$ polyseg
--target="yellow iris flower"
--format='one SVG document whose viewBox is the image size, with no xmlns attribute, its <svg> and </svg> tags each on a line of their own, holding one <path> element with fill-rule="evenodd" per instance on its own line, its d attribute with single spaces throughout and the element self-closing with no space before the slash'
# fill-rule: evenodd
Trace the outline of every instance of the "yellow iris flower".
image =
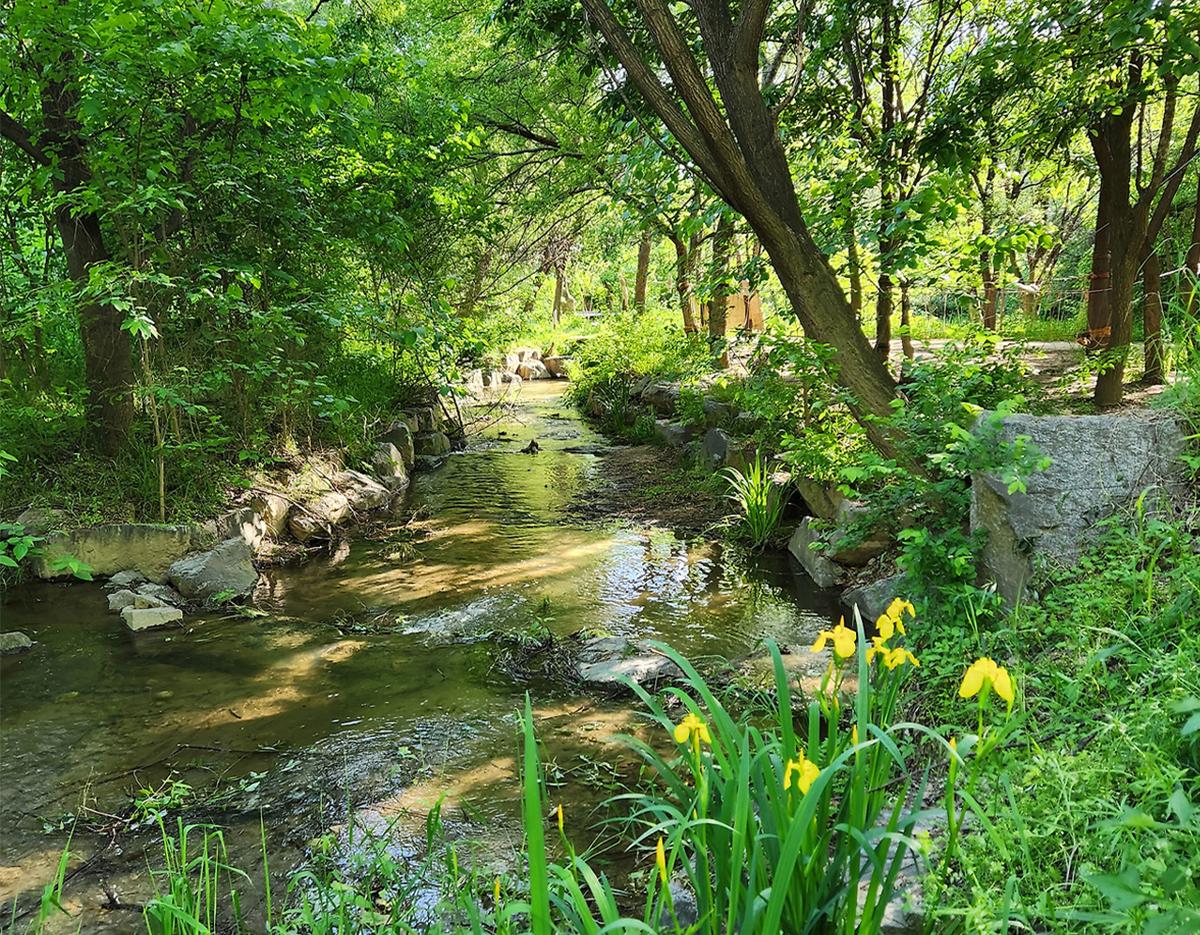
<svg viewBox="0 0 1200 935">
<path fill-rule="evenodd" d="M 563 807 L 560 803 L 557 808 L 557 823 L 560 834 L 562 834 L 564 830 L 564 812 Z"/>
<path fill-rule="evenodd" d="M 989 657 L 980 657 L 969 667 L 962 680 L 959 690 L 960 697 L 969 698 L 978 694 L 988 686 L 1010 706 L 1014 700 L 1014 690 L 1011 678 L 1007 670 Z"/>
<path fill-rule="evenodd" d="M 656 865 L 658 869 L 661 881 L 665 887 L 668 883 L 668 875 L 663 838 L 659 836 L 656 846 Z"/>
<path fill-rule="evenodd" d="M 676 742 L 681 743 L 694 742 L 698 747 L 700 743 L 711 744 L 711 738 L 709 730 L 705 722 L 694 713 L 689 713 L 674 729 L 673 735 Z"/>
<path fill-rule="evenodd" d="M 800 790 L 801 794 L 806 794 L 820 773 L 819 767 L 807 759 L 802 751 L 799 758 L 788 762 L 785 767 L 784 778 L 785 788 L 790 788 L 794 785 Z"/>
<path fill-rule="evenodd" d="M 855 655 L 856 647 L 857 633 L 846 627 L 844 618 L 840 618 L 838 626 L 830 630 L 821 630 L 811 648 L 811 652 L 818 653 L 823 651 L 827 642 L 832 641 L 834 654 L 841 659 L 847 659 Z"/>
<path fill-rule="evenodd" d="M 897 647 L 882 651 L 883 663 L 889 670 L 893 670 L 907 662 L 911 664 L 915 667 L 921 667 L 918 659 L 908 650 L 902 647 Z"/>
</svg>

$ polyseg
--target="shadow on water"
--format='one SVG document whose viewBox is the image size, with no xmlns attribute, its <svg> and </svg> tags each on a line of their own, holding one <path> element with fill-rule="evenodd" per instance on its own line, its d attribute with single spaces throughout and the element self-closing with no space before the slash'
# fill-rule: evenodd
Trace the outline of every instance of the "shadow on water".
<svg viewBox="0 0 1200 935">
<path fill-rule="evenodd" d="M 527 687 L 533 691 L 539 730 L 565 802 L 583 819 L 612 789 L 613 734 L 637 728 L 636 714 L 620 703 L 590 700 L 549 685 L 519 685 L 496 669 L 494 633 L 538 622 L 563 635 L 587 628 L 665 640 L 692 657 L 746 654 L 770 637 L 787 644 L 810 640 L 832 613 L 830 600 L 783 556 L 752 557 L 716 542 L 679 540 L 667 530 L 578 523 L 567 510 L 580 493 L 603 480 L 603 440 L 576 417 L 553 384 L 526 386 L 512 416 L 487 428 L 473 448 L 415 481 L 409 496 L 429 534 L 399 554 L 387 535 L 357 541 L 303 567 L 269 569 L 257 595 L 261 619 L 194 617 L 181 629 L 131 634 L 108 612 L 99 585 L 35 583 L 13 591 L 1 608 L 4 629 L 24 630 L 38 643 L 30 654 L 3 658 L 0 793 L 0 900 L 31 899 L 52 874 L 65 840 L 61 816 L 77 812 L 95 827 L 127 807 L 130 789 L 156 785 L 170 775 L 210 792 L 187 817 L 225 825 L 235 862 L 256 878 L 261 815 L 276 872 L 302 861 L 307 842 L 356 814 L 369 825 L 396 825 L 400 852 L 417 847 L 424 814 L 442 797 L 451 834 L 490 842 L 485 851 L 498 862 L 519 845 L 516 713 Z M 66 895 L 88 931 L 127 931 L 129 914 L 99 911 L 103 881 L 116 881 L 135 899 L 150 895 L 143 850 L 153 836 L 78 834 L 72 848 L 88 868 Z M 519 453 L 532 437 L 543 447 L 536 456 Z"/>
</svg>

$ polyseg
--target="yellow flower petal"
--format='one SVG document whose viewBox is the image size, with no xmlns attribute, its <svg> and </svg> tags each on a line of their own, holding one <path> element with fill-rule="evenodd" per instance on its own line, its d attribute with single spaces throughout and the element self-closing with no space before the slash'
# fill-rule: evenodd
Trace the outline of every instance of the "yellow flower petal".
<svg viewBox="0 0 1200 935">
<path fill-rule="evenodd" d="M 960 697 L 965 698 L 973 697 L 982 689 L 986 670 L 981 664 L 984 660 L 980 660 L 970 666 L 964 676 L 960 685 L 959 692 Z"/>
<path fill-rule="evenodd" d="M 1014 702 L 1014 691 L 1011 678 L 1007 670 L 1001 666 L 997 666 L 993 678 L 993 685 L 997 695 L 1010 705 Z"/>
<path fill-rule="evenodd" d="M 811 650 L 814 653 L 819 653 L 823 651 L 827 642 L 832 636 L 832 631 L 824 630 L 819 633 L 818 637 L 812 645 Z"/>
<path fill-rule="evenodd" d="M 677 743 L 683 743 L 687 742 L 690 732 L 689 728 L 685 721 L 675 726 L 673 734 L 674 738 Z"/>
<path fill-rule="evenodd" d="M 668 884 L 668 876 L 663 838 L 659 836 L 656 846 L 656 862 L 661 880 L 664 886 Z"/>
</svg>

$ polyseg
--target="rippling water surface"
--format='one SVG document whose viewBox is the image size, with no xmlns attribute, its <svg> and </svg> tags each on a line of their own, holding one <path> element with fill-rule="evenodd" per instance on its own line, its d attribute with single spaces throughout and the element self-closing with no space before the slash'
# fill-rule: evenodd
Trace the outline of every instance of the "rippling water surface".
<svg viewBox="0 0 1200 935">
<path fill-rule="evenodd" d="M 517 816 L 514 716 L 527 688 L 497 670 L 495 633 L 539 622 L 564 635 L 585 627 L 665 640 L 691 656 L 743 654 L 770 636 L 784 642 L 808 641 L 830 616 L 830 601 L 785 556 L 750 557 L 711 541 L 681 541 L 668 531 L 577 520 L 570 509 L 582 492 L 603 481 L 605 440 L 587 427 L 561 397 L 561 383 L 526 384 L 515 413 L 485 429 L 470 449 L 413 482 L 408 505 L 421 508 L 429 535 L 409 546 L 400 532 L 347 543 L 301 567 L 269 570 L 258 595 L 261 618 L 190 617 L 183 629 L 131 634 L 109 613 L 99 585 L 35 584 L 15 590 L 0 607 L 3 629 L 23 630 L 38 642 L 32 652 L 0 662 L 0 899 L 29 898 L 53 875 L 67 813 L 78 813 L 98 827 L 127 804 L 129 791 L 174 776 L 202 790 L 227 789 L 231 794 L 189 816 L 226 825 L 237 861 L 255 875 L 261 814 L 277 871 L 301 860 L 307 840 L 343 823 L 351 809 L 369 824 L 396 824 L 399 853 L 414 852 L 422 815 L 445 792 L 452 833 L 489 841 L 494 860 L 515 845 Z M 563 782 L 562 797 L 586 814 L 602 796 L 595 763 L 611 747 L 610 734 L 636 726 L 635 714 L 620 703 L 600 703 L 536 683 L 533 687 L 539 730 Z M 85 931 L 131 931 L 129 913 L 97 910 L 102 883 L 146 896 L 143 849 L 149 836 L 78 833 L 72 849 L 88 866 L 68 893 Z M 535 455 L 519 453 L 532 437 L 543 449 Z"/>
</svg>

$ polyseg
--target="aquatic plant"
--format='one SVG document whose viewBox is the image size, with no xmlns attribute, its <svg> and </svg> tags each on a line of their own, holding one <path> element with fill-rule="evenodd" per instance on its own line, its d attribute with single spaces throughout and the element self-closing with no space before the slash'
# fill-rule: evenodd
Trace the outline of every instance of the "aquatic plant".
<svg viewBox="0 0 1200 935">
<path fill-rule="evenodd" d="M 757 548 L 765 544 L 778 528 L 787 500 L 784 489 L 775 480 L 760 456 L 756 455 L 753 461 L 747 465 L 745 471 L 732 467 L 725 468 L 722 473 L 728 480 L 731 488 L 726 496 L 738 506 L 740 513 L 740 528 L 752 547 Z"/>
</svg>

